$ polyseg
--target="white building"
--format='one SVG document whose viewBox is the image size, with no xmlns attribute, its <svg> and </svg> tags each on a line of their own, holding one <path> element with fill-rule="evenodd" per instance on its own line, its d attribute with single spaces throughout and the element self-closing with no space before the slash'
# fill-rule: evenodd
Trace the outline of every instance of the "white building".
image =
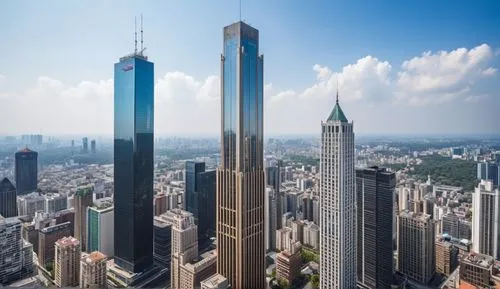
<svg viewBox="0 0 500 289">
<path fill-rule="evenodd" d="M 109 257 L 114 256 L 114 208 L 112 203 L 96 202 L 97 206 L 89 207 L 87 209 L 87 251 L 89 252 L 98 251 Z"/>
<path fill-rule="evenodd" d="M 472 235 L 473 251 L 483 254 L 492 256 L 499 260 L 500 254 L 499 241 L 498 237 L 500 233 L 498 224 L 500 211 L 500 193 L 498 189 L 494 189 L 493 182 L 490 180 L 481 180 L 473 195 Z"/>
<path fill-rule="evenodd" d="M 303 232 L 304 244 L 312 247 L 317 250 L 319 249 L 319 227 L 313 222 L 307 222 L 306 220 L 306 223 L 303 229 Z"/>
<path fill-rule="evenodd" d="M 357 275 L 356 220 L 354 136 L 353 123 L 349 123 L 340 107 L 337 93 L 337 102 L 327 120 L 322 123 L 320 169 L 320 288 L 342 289 L 347 288 L 356 288 Z"/>
<path fill-rule="evenodd" d="M 106 267 L 107 257 L 100 252 L 95 251 L 87 255 L 82 256 L 80 263 L 80 288 L 86 288 L 93 289 L 106 288 Z"/>
</svg>

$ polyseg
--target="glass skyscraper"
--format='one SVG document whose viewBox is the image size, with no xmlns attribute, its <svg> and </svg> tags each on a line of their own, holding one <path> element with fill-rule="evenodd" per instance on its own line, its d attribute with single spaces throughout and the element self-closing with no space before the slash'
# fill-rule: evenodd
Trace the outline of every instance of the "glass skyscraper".
<svg viewBox="0 0 500 289">
<path fill-rule="evenodd" d="M 29 193 L 37 190 L 37 161 L 38 153 L 27 148 L 15 153 L 15 179 L 17 191 L 18 195 Z"/>
<path fill-rule="evenodd" d="M 114 251 L 116 264 L 133 273 L 141 272 L 153 265 L 153 170 L 154 162 L 153 158 L 154 124 L 154 64 L 148 60 L 142 53 L 134 53 L 121 59 L 114 67 L 114 200 L 115 204 L 114 211 L 115 217 L 114 236 L 115 244 Z"/>
<path fill-rule="evenodd" d="M 263 56 L 259 54 L 259 34 L 258 30 L 242 22 L 238 22 L 224 28 L 223 33 L 224 41 L 221 59 L 222 81 L 222 97 L 221 164 L 217 171 L 217 271 L 228 279 L 233 289 L 254 288 L 265 288 L 265 261 L 264 216 L 265 176 L 263 162 Z"/>
<path fill-rule="evenodd" d="M 197 185 L 197 175 L 205 171 L 205 162 L 189 161 L 185 162 L 185 179 L 184 208 L 195 216 L 196 221 L 198 222 L 198 207 L 197 194 L 198 190 Z"/>
</svg>

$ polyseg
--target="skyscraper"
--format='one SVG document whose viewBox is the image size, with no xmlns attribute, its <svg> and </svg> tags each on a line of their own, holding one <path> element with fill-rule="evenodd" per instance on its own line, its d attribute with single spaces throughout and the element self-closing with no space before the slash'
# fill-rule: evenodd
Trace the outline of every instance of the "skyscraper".
<svg viewBox="0 0 500 289">
<path fill-rule="evenodd" d="M 94 251 L 86 256 L 82 256 L 80 263 L 80 288 L 89 288 L 94 289 L 103 288 L 107 288 L 106 279 L 106 266 L 107 256 L 102 253 L 98 251 Z"/>
<path fill-rule="evenodd" d="M 96 140 L 91 140 L 91 153 L 95 154 L 96 152 Z"/>
<path fill-rule="evenodd" d="M 357 247 L 356 240 L 356 210 L 354 152 L 354 141 L 353 122 L 349 123 L 339 104 L 337 92 L 337 101 L 331 113 L 326 121 L 322 123 L 320 167 L 320 288 L 355 288 L 357 278 L 356 269 Z"/>
<path fill-rule="evenodd" d="M 82 251 L 87 251 L 87 208 L 93 205 L 93 187 L 90 185 L 77 188 L 77 191 L 74 196 L 75 219 L 74 226 L 74 232 L 75 238 L 80 241 L 80 247 Z"/>
<path fill-rule="evenodd" d="M 38 153 L 27 148 L 22 150 L 15 153 L 15 177 L 17 192 L 18 195 L 29 193 L 37 190 L 37 161 Z"/>
<path fill-rule="evenodd" d="M 472 221 L 472 235 L 473 251 L 483 254 L 491 256 L 499 260 L 500 256 L 500 242 L 498 237 L 500 233 L 498 224 L 500 211 L 500 192 L 498 189 L 494 189 L 494 183 L 490 180 L 481 180 L 472 197 L 473 212 Z"/>
<path fill-rule="evenodd" d="M 196 195 L 197 191 L 197 184 L 196 180 L 197 178 L 197 174 L 205 171 L 205 162 L 190 161 L 186 161 L 185 166 L 185 181 L 184 206 L 185 210 L 191 212 L 194 216 L 196 221 L 198 218 L 198 204 Z"/>
<path fill-rule="evenodd" d="M 88 138 L 86 137 L 85 136 L 82 140 L 82 152 L 84 153 L 88 153 Z"/>
<path fill-rule="evenodd" d="M 114 209 L 111 202 L 103 205 L 90 207 L 87 210 L 87 235 L 86 250 L 89 252 L 98 251 L 110 257 L 114 256 Z"/>
<path fill-rule="evenodd" d="M 12 183 L 5 177 L 0 183 L 0 215 L 4 217 L 4 218 L 8 218 L 13 217 L 18 215 L 16 193 L 16 189 Z"/>
<path fill-rule="evenodd" d="M 224 28 L 223 34 L 224 42 L 223 54 L 221 58 L 222 115 L 221 146 L 221 164 L 217 171 L 217 272 L 228 279 L 233 289 L 254 288 L 265 288 L 265 278 L 264 208 L 265 176 L 263 162 L 263 56 L 259 54 L 259 34 L 258 30 L 240 21 Z"/>
<path fill-rule="evenodd" d="M 276 207 L 274 219 L 276 220 L 276 229 L 281 229 L 281 222 L 279 217 L 281 217 L 283 213 L 282 210 L 282 202 L 281 204 L 282 197 L 280 193 L 281 181 L 281 175 L 280 173 L 282 162 L 280 159 L 274 166 L 270 166 L 266 168 L 266 182 L 268 186 L 272 186 L 276 195 L 275 200 L 276 198 Z"/>
<path fill-rule="evenodd" d="M 128 271 L 138 273 L 153 265 L 153 170 L 154 162 L 153 158 L 154 144 L 154 65 L 140 50 L 121 58 L 114 66 L 114 186 L 115 190 L 114 201 L 115 223 L 114 230 L 115 250 L 115 263 Z"/>
<path fill-rule="evenodd" d="M 357 274 L 358 282 L 369 288 L 390 288 L 392 282 L 394 270 L 393 265 L 393 199 L 396 181 L 395 173 L 388 171 L 384 168 L 373 167 L 369 168 L 356 170 L 357 212 Z"/>
<path fill-rule="evenodd" d="M 216 210 L 216 170 L 203 172 L 198 174 L 196 179 L 197 185 L 198 215 L 198 242 L 201 251 L 210 244 L 210 238 L 215 236 Z"/>
<path fill-rule="evenodd" d="M 54 277 L 55 284 L 59 287 L 73 287 L 79 285 L 80 263 L 81 253 L 80 246 L 80 242 L 76 238 L 70 237 L 65 237 L 60 239 L 55 242 L 55 260 L 54 271 L 55 279 Z"/>
</svg>

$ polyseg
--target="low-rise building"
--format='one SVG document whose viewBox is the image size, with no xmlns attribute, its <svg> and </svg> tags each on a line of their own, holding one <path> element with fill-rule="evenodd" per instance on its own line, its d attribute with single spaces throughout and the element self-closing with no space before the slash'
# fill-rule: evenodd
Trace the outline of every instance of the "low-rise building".
<svg viewBox="0 0 500 289">
<path fill-rule="evenodd" d="M 285 280 L 288 284 L 292 284 L 293 281 L 300 275 L 300 271 L 302 262 L 301 255 L 301 246 L 300 242 L 296 242 L 291 245 L 289 251 L 288 249 L 281 252 L 276 256 L 276 276 L 278 280 Z"/>
<path fill-rule="evenodd" d="M 107 256 L 97 250 L 89 254 L 86 254 L 81 258 L 80 263 L 80 288 L 86 288 L 95 289 L 106 288 L 106 268 Z"/>
</svg>

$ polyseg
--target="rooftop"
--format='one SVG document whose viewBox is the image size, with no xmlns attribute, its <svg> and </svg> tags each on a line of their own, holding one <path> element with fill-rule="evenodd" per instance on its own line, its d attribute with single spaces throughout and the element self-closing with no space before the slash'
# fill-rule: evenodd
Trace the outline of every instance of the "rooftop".
<svg viewBox="0 0 500 289">
<path fill-rule="evenodd" d="M 26 153 L 35 152 L 31 150 L 27 147 L 24 148 L 19 151 L 21 153 Z"/>
<path fill-rule="evenodd" d="M 338 95 L 338 90 L 337 92 L 336 99 L 336 103 L 328 118 L 327 119 L 328 122 L 333 121 L 339 121 L 343 123 L 349 122 L 348 121 L 339 104 Z"/>
<path fill-rule="evenodd" d="M 218 274 L 216 274 L 201 282 L 202 287 L 204 286 L 210 288 L 218 288 L 216 287 L 220 284 L 227 283 L 227 278 L 222 275 Z"/>
<path fill-rule="evenodd" d="M 96 251 L 92 252 L 83 258 L 82 256 L 82 262 L 84 262 L 88 264 L 94 264 L 101 261 L 105 261 L 107 260 L 107 256 L 104 254 L 98 251 Z"/>
<path fill-rule="evenodd" d="M 481 254 L 474 252 L 472 252 L 462 260 L 463 263 L 467 263 L 475 265 L 487 269 L 493 266 L 494 262 L 495 261 L 493 257 L 486 255 Z"/>
<path fill-rule="evenodd" d="M 8 178 L 3 178 L 1 182 L 0 183 L 0 192 L 7 192 L 14 191 L 16 190 L 14 186 L 10 181 Z"/>
<path fill-rule="evenodd" d="M 59 246 L 63 247 L 70 246 L 76 246 L 80 244 L 80 242 L 76 238 L 69 236 L 71 237 L 64 237 L 56 241 L 56 245 Z"/>
</svg>

